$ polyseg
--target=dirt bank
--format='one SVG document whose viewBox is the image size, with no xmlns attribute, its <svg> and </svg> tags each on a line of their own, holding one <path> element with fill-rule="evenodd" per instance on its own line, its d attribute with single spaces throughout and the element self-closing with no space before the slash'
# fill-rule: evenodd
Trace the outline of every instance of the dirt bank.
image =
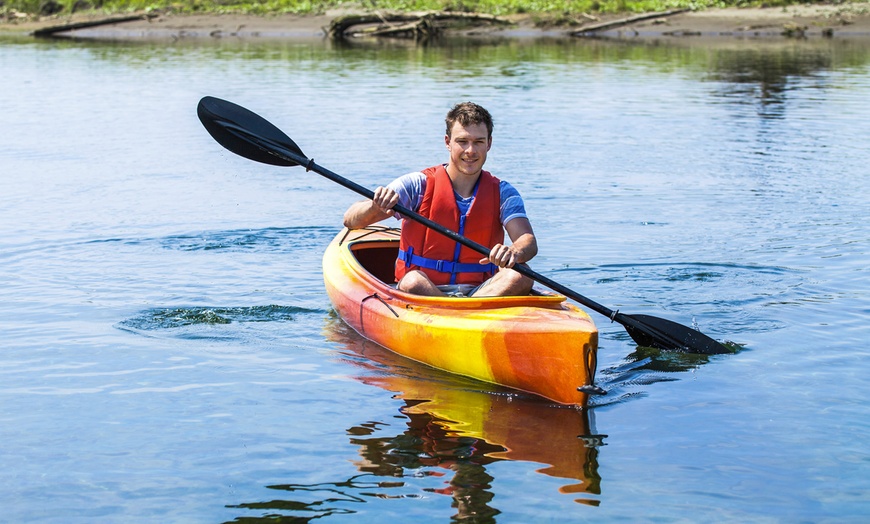
<svg viewBox="0 0 870 524">
<path fill-rule="evenodd" d="M 691 11 L 619 25 L 586 34 L 619 38 L 675 38 L 734 37 L 738 38 L 837 37 L 870 36 L 870 2 L 862 2 L 840 5 L 803 5 L 784 8 L 734 8 Z M 257 38 L 309 39 L 323 38 L 330 21 L 348 12 L 335 11 L 316 16 L 178 15 L 159 14 L 150 18 L 77 30 L 62 34 L 83 38 L 128 39 Z M 529 16 L 510 16 L 511 25 L 480 24 L 456 32 L 472 37 L 481 35 L 522 38 L 571 36 L 602 23 L 627 18 L 626 15 L 579 16 L 571 20 L 560 20 L 560 24 L 543 24 Z M 0 32 L 28 34 L 43 28 L 99 19 L 98 15 L 75 15 L 71 17 L 58 17 L 33 20 L 14 18 L 0 22 Z"/>
</svg>

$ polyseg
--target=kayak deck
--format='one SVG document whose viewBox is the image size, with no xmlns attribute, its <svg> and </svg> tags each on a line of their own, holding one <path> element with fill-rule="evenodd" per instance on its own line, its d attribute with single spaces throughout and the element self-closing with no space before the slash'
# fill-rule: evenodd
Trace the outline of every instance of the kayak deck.
<svg viewBox="0 0 870 524">
<path fill-rule="evenodd" d="M 495 297 L 427 297 L 402 292 L 391 286 L 399 242 L 400 230 L 375 226 L 358 230 L 342 230 L 327 248 L 323 260 L 324 279 L 328 295 L 340 317 L 361 335 L 398 354 L 446 371 L 536 394 L 564 404 L 585 404 L 587 397 L 578 387 L 593 384 L 597 360 L 598 330 L 587 314 L 559 295 L 538 293 L 527 296 Z"/>
</svg>

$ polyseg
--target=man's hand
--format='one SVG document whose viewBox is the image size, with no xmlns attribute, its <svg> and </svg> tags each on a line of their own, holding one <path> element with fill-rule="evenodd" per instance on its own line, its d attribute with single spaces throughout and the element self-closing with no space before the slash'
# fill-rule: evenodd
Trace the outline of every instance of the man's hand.
<svg viewBox="0 0 870 524">
<path fill-rule="evenodd" d="M 375 189 L 372 202 L 375 207 L 384 214 L 388 216 L 392 216 L 396 213 L 392 208 L 399 202 L 399 196 L 394 190 L 380 186 Z"/>
<path fill-rule="evenodd" d="M 399 202 L 399 195 L 394 191 L 385 187 L 379 187 L 374 191 L 373 200 L 363 200 L 351 205 L 345 213 L 344 218 L 344 226 L 351 229 L 361 228 L 393 216 L 395 212 L 392 208 Z"/>
<path fill-rule="evenodd" d="M 483 258 L 478 262 L 481 264 L 492 263 L 501 268 L 511 268 L 520 261 L 521 254 L 514 249 L 513 246 L 506 246 L 502 244 L 496 244 L 492 249 L 488 258 Z"/>
<path fill-rule="evenodd" d="M 527 218 L 515 218 L 507 223 L 505 227 L 512 243 L 509 247 L 499 243 L 492 248 L 488 257 L 480 260 L 480 264 L 492 263 L 501 268 L 511 268 L 517 264 L 523 264 L 532 259 L 537 253 L 537 242 L 530 223 Z"/>
</svg>

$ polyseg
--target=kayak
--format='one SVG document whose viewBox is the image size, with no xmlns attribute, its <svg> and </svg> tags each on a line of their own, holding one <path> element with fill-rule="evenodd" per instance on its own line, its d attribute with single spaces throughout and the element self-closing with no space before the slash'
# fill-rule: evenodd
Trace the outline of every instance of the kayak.
<svg viewBox="0 0 870 524">
<path fill-rule="evenodd" d="M 399 246 L 400 229 L 377 226 L 354 230 L 343 229 L 328 246 L 323 257 L 323 271 L 325 286 L 334 308 L 343 321 L 362 336 L 400 355 L 445 371 L 541 396 L 561 404 L 585 405 L 589 396 L 577 388 L 593 385 L 597 362 L 598 331 L 592 319 L 581 309 L 568 302 L 564 296 L 536 291 L 527 296 L 491 297 L 430 297 L 410 294 L 395 289 L 393 273 Z"/>
</svg>

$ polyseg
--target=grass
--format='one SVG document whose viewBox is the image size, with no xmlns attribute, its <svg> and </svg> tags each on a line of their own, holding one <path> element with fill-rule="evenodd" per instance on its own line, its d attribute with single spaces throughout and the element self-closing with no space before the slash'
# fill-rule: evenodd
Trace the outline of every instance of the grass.
<svg viewBox="0 0 870 524">
<path fill-rule="evenodd" d="M 240 13 L 262 15 L 287 13 L 300 14 L 314 14 L 340 7 L 353 7 L 364 10 L 405 11 L 459 11 L 484 13 L 496 15 L 530 14 L 565 15 L 584 13 L 623 13 L 663 11 L 667 9 L 748 6 L 782 6 L 798 4 L 821 3 L 801 0 L 448 0 L 360 0 L 356 1 L 334 0 L 0 0 L 0 13 L 12 11 L 34 14 L 60 14 L 81 11 L 92 11 L 115 14 L 137 11 L 151 11 L 156 10 L 180 13 Z M 836 4 L 849 3 L 848 0 L 835 0 L 827 2 Z"/>
</svg>

